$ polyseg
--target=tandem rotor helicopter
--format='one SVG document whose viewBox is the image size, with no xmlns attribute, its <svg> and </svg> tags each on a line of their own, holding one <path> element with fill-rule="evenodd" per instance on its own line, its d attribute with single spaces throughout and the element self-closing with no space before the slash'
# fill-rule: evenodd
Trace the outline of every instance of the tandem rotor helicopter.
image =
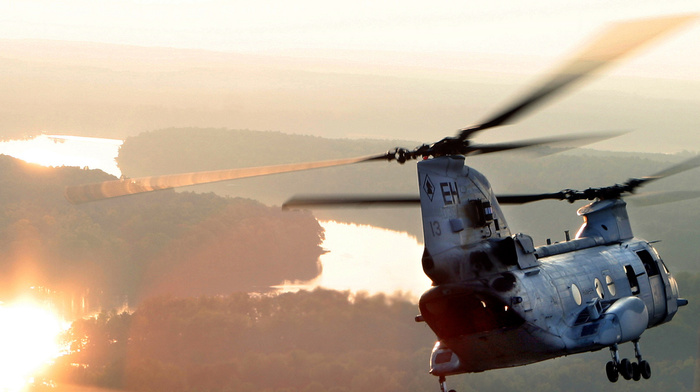
<svg viewBox="0 0 700 392">
<path fill-rule="evenodd" d="M 477 133 L 512 122 L 527 111 L 645 44 L 697 18 L 693 15 L 656 18 L 614 24 L 554 74 L 519 100 L 477 125 L 459 130 L 458 135 L 412 149 L 398 148 L 383 154 L 348 159 L 126 179 L 67 187 L 65 196 L 73 204 L 170 188 L 241 178 L 376 161 L 416 162 L 420 197 L 382 196 L 301 197 L 292 199 L 283 206 L 288 208 L 419 203 L 422 213 L 425 247 L 421 265 L 433 284 L 420 298 L 418 322 L 425 322 L 438 337 L 430 358 L 430 373 L 438 377 L 440 392 L 447 392 L 446 376 L 523 365 L 561 356 L 610 348 L 611 360 L 604 366 L 608 380 L 651 378 L 651 366 L 642 356 L 639 339 L 645 330 L 671 321 L 679 307 L 688 303 L 679 296 L 677 283 L 652 244 L 634 236 L 623 199 L 643 185 L 700 166 L 700 156 L 654 174 L 611 186 L 528 195 L 494 195 L 486 177 L 465 164 L 465 157 L 572 140 L 563 138 L 485 145 L 473 144 L 470 139 Z M 504 204 L 522 204 L 549 199 L 570 201 L 589 200 L 593 201 L 576 212 L 585 220 L 575 237 L 564 242 L 536 247 L 531 237 L 523 233 L 512 234 L 500 207 Z M 635 359 L 620 358 L 618 345 L 632 341 Z"/>
</svg>

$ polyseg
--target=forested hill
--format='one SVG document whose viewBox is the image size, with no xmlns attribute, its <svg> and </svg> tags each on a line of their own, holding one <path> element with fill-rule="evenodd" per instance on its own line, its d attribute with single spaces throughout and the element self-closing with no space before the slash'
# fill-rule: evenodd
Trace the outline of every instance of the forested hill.
<svg viewBox="0 0 700 392">
<path fill-rule="evenodd" d="M 118 162 L 123 173 L 129 177 L 319 160 L 381 153 L 397 146 L 415 147 L 419 142 L 405 141 L 328 139 L 271 132 L 202 128 L 178 128 L 154 131 L 127 138 L 120 151 Z M 556 192 L 565 188 L 584 189 L 621 183 L 632 177 L 651 175 L 671 165 L 694 156 L 695 152 L 668 155 L 603 152 L 582 148 L 561 153 L 539 157 L 526 153 L 502 153 L 471 157 L 466 162 L 487 176 L 497 194 Z M 251 198 L 272 205 L 279 205 L 294 194 L 395 194 L 418 195 L 415 162 L 400 165 L 393 162 L 370 162 L 355 165 L 226 182 L 189 188 L 196 191 Z M 635 236 L 651 240 L 662 240 L 656 245 L 672 269 L 700 271 L 700 262 L 695 247 L 700 226 L 700 199 L 646 207 L 635 207 L 633 198 L 627 198 Z M 575 234 L 582 221 L 575 211 L 586 202 L 569 203 L 554 200 L 504 208 L 512 232 L 523 232 L 532 236 L 539 245 L 550 238 L 554 241 L 563 241 L 565 229 Z M 412 233 L 421 238 L 421 219 L 418 207 L 399 208 L 314 210 L 314 215 L 319 218 L 364 223 Z M 647 185 L 639 191 L 700 190 L 700 168 Z"/>
<path fill-rule="evenodd" d="M 322 229 L 310 213 L 281 211 L 247 199 L 221 197 L 211 194 L 177 193 L 170 191 L 82 205 L 71 205 L 63 197 L 64 185 L 94 182 L 114 178 L 100 171 L 75 168 L 45 168 L 0 154 L 0 250 L 0 293 L 3 299 L 22 293 L 30 287 L 42 288 L 43 292 L 65 297 L 68 302 L 88 301 L 88 307 L 112 306 L 127 299 L 132 305 L 154 294 L 169 294 L 181 296 L 225 294 L 237 291 L 263 291 L 286 280 L 312 279 L 320 273 L 318 258 L 321 252 Z"/>
</svg>

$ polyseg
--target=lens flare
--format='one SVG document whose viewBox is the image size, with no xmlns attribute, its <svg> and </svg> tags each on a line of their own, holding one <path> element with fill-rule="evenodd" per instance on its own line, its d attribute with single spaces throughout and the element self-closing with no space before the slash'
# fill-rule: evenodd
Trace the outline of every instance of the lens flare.
<svg viewBox="0 0 700 392">
<path fill-rule="evenodd" d="M 62 349 L 57 338 L 64 328 L 63 323 L 57 315 L 37 304 L 26 302 L 11 304 L 0 304 L 0 391 L 6 391 L 10 392 L 21 391 L 31 379 L 33 374 L 45 364 L 60 355 Z"/>
</svg>

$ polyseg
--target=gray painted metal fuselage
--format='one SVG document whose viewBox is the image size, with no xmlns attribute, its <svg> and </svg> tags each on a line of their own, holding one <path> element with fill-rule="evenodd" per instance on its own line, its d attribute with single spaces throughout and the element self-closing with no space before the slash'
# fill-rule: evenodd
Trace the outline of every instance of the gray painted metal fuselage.
<svg viewBox="0 0 700 392">
<path fill-rule="evenodd" d="M 439 337 L 431 358 L 431 373 L 439 376 L 523 365 L 564 355 L 597 350 L 617 344 L 638 339 L 644 330 L 671 320 L 678 308 L 678 287 L 655 249 L 646 241 L 633 237 L 624 202 L 620 199 L 596 201 L 578 210 L 585 221 L 574 240 L 535 248 L 530 237 L 523 234 L 512 234 L 485 177 L 464 164 L 464 157 L 439 157 L 419 162 L 418 169 L 426 249 L 423 258 L 423 268 L 434 284 L 420 299 L 421 316 Z"/>
</svg>

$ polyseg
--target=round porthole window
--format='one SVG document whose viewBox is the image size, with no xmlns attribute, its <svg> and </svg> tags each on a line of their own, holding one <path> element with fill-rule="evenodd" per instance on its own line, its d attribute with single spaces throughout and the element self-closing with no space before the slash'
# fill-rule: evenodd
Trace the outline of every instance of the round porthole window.
<svg viewBox="0 0 700 392">
<path fill-rule="evenodd" d="M 582 301 L 581 293 L 577 285 L 573 284 L 571 286 L 572 296 L 574 300 L 577 305 L 581 305 Z"/>
<path fill-rule="evenodd" d="M 600 299 L 603 299 L 605 295 L 604 289 L 602 284 L 598 278 L 595 278 L 594 283 L 595 289 L 597 294 Z"/>
<path fill-rule="evenodd" d="M 611 296 L 615 296 L 616 293 L 616 289 L 615 284 L 611 276 L 607 275 L 605 277 L 606 283 L 608 290 Z"/>
</svg>

